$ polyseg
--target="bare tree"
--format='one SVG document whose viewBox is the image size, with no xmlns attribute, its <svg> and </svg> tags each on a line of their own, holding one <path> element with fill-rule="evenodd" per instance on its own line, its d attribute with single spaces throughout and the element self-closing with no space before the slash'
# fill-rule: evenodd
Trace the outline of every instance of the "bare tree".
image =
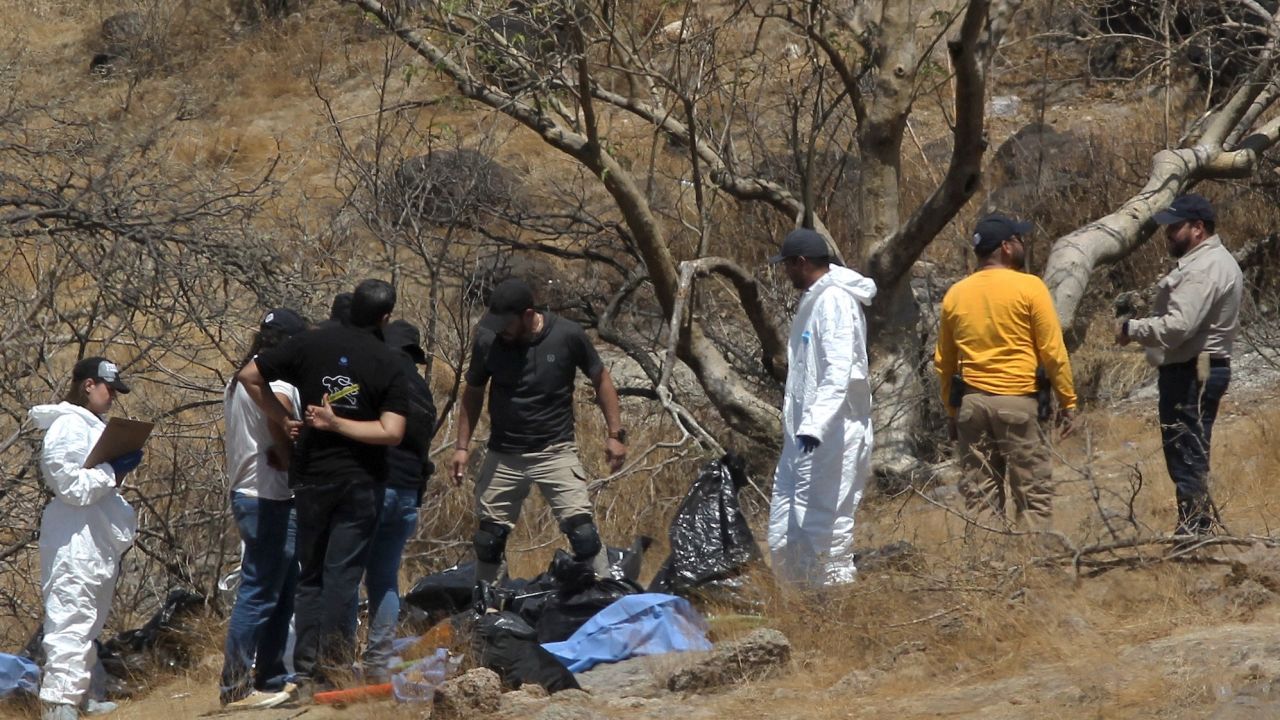
<svg viewBox="0 0 1280 720">
<path fill-rule="evenodd" d="M 1113 212 L 1079 228 L 1054 242 L 1043 276 L 1051 290 L 1064 328 L 1075 328 L 1073 339 L 1078 342 L 1084 336 L 1077 312 L 1097 269 L 1125 258 L 1149 239 L 1156 226 L 1152 215 L 1202 181 L 1251 177 L 1259 167 L 1259 158 L 1280 139 L 1280 118 L 1264 118 L 1280 96 L 1280 82 L 1276 79 L 1277 40 L 1280 36 L 1280 13 L 1269 14 L 1254 2 L 1243 0 L 1237 5 L 1249 8 L 1260 19 L 1269 39 L 1257 54 L 1252 68 L 1226 100 L 1197 119 L 1178 146 L 1155 153 L 1146 185 Z"/>
<path fill-rule="evenodd" d="M 912 3 L 746 2 L 701 13 L 699 3 L 683 3 L 677 18 L 641 4 L 544 2 L 424 3 L 417 12 L 401 14 L 376 0 L 348 0 L 376 18 L 450 81 L 460 94 L 510 117 L 592 173 L 612 200 L 663 318 L 679 318 L 675 355 L 695 375 L 705 396 L 728 427 L 766 448 L 778 446 L 776 387 L 761 380 L 785 378 L 785 355 L 776 306 L 762 306 L 759 280 L 739 263 L 752 256 L 739 245 L 727 256 L 714 256 L 713 247 L 734 247 L 714 235 L 729 214 L 717 205 L 720 197 L 773 211 L 775 224 L 755 230 L 771 239 L 780 225 L 805 224 L 832 236 L 816 206 L 822 204 L 818 158 L 836 151 L 855 158 L 859 180 L 839 187 L 857 198 L 847 233 L 833 236 L 833 253 L 865 268 L 884 293 L 876 308 L 878 436 L 884 438 L 881 471 L 898 475 L 912 470 L 925 356 L 909 281 L 912 264 L 977 188 L 981 170 L 985 69 L 1016 2 Z M 925 72 L 943 44 L 953 78 L 949 111 L 954 141 L 951 163 L 937 188 L 919 208 L 903 208 L 901 146 L 915 102 L 942 87 Z M 726 311 L 735 303 L 753 331 L 747 350 L 711 332 L 706 311 L 678 312 L 681 301 Z M 777 137 L 786 137 L 801 187 L 791 187 L 763 169 L 764 150 L 778 151 Z M 663 211 L 657 189 L 664 182 L 692 189 L 691 213 Z M 680 293 L 682 263 L 696 276 L 718 275 L 727 281 L 727 294 L 708 289 Z M 749 368 L 738 360 L 755 355 Z"/>
</svg>

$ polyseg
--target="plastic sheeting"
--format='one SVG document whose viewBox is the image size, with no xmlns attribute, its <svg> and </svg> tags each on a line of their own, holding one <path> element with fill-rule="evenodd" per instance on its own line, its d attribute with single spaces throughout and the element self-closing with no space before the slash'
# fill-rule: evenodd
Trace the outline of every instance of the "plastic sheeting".
<svg viewBox="0 0 1280 720">
<path fill-rule="evenodd" d="M 33 695 L 39 692 L 40 669 L 33 661 L 26 657 L 4 653 L 0 653 L 0 698 L 5 698 L 18 693 Z"/>
<path fill-rule="evenodd" d="M 686 599 L 666 594 L 649 593 L 623 597 L 594 616 L 566 641 L 542 645 L 573 672 L 583 672 L 601 663 L 617 662 L 631 657 L 676 652 L 710 650 L 712 646 L 705 636 L 709 626 Z"/>
<path fill-rule="evenodd" d="M 759 559 L 759 551 L 738 500 L 738 490 L 747 483 L 744 462 L 732 452 L 705 464 L 678 509 L 669 530 L 671 553 L 648 588 L 649 592 L 682 594 L 721 587 L 732 592 L 738 589 L 734 579 L 749 563 Z"/>
</svg>

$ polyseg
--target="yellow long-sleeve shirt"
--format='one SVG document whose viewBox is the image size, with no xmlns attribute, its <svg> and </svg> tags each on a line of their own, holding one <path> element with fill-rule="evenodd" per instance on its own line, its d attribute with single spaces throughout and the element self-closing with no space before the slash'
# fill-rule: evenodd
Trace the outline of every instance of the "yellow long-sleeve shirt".
<svg viewBox="0 0 1280 720">
<path fill-rule="evenodd" d="M 1077 405 L 1071 369 L 1060 325 L 1048 290 L 1040 277 L 1006 268 L 990 268 L 981 270 L 954 284 L 943 297 L 941 323 L 934 360 L 941 382 L 943 404 L 953 416 L 956 410 L 948 405 L 953 375 L 959 372 L 967 386 L 996 395 L 1028 395 L 1036 392 L 1036 369 L 1043 366 L 1057 395 L 1060 407 L 1071 409 Z"/>
</svg>

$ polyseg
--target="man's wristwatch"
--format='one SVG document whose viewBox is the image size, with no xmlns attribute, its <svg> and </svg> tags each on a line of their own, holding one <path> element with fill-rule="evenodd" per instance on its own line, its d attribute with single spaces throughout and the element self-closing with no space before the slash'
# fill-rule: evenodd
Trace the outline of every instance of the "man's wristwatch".
<svg viewBox="0 0 1280 720">
<path fill-rule="evenodd" d="M 628 434 L 626 428 L 621 428 L 618 430 L 608 434 L 608 439 L 614 439 L 625 445 L 627 441 Z"/>
</svg>

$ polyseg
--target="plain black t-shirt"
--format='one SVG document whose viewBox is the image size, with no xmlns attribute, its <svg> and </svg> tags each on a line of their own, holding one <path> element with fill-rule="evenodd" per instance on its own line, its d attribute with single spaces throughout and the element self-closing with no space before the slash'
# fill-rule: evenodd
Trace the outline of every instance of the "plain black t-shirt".
<svg viewBox="0 0 1280 720">
<path fill-rule="evenodd" d="M 337 326 L 308 331 L 258 355 L 256 361 L 262 376 L 269 381 L 283 379 L 298 388 L 302 405 L 321 405 L 327 392 L 335 415 L 358 421 L 377 420 L 384 411 L 408 416 L 408 394 L 402 363 L 373 331 L 347 326 Z M 318 430 L 304 426 L 294 449 L 290 470 L 290 486 L 320 485 L 343 481 L 384 482 L 387 474 L 386 447 L 358 442 L 334 432 Z M 358 388 L 336 401 L 331 397 L 351 385 Z"/>
<path fill-rule="evenodd" d="M 394 350 L 403 367 L 407 388 L 409 412 L 407 416 L 404 436 L 400 445 L 387 449 L 388 472 L 387 485 L 417 489 L 423 488 L 434 468 L 429 458 L 429 444 L 436 425 L 437 414 L 429 383 L 418 371 L 417 366 L 409 356 L 398 350 Z"/>
<path fill-rule="evenodd" d="M 545 312 L 543 331 L 526 343 L 510 344 L 483 328 L 478 329 L 466 378 L 468 385 L 480 387 L 490 383 L 489 402 L 491 433 L 488 447 L 499 452 L 516 453 L 538 452 L 555 443 L 572 441 L 574 437 L 573 389 L 576 371 L 580 369 L 591 379 L 603 371 L 603 364 L 582 327 L 573 321 Z"/>
</svg>

